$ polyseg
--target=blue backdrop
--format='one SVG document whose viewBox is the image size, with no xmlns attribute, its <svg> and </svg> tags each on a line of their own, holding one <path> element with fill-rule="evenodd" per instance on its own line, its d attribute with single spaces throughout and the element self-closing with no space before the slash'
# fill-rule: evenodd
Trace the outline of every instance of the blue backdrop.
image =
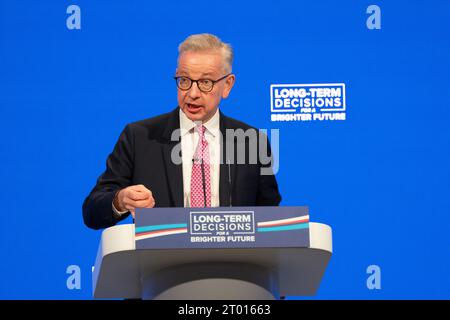
<svg viewBox="0 0 450 320">
<path fill-rule="evenodd" d="M 257 127 L 280 130 L 280 168 L 277 176 L 283 198 L 282 205 L 309 205 L 312 220 L 328 224 L 333 228 L 334 253 L 316 298 L 365 298 L 450 298 L 450 89 L 450 1 L 257 1 L 112 1 L 12 1 L 0 0 L 0 26 L 1 194 L 0 299 L 91 299 L 91 267 L 94 263 L 100 232 L 87 229 L 83 224 L 81 212 L 82 202 L 105 167 L 105 161 L 126 123 L 167 112 L 176 106 L 176 88 L 173 80 L 179 43 L 190 34 L 207 32 L 216 34 L 234 47 L 236 83 L 230 97 L 221 106 L 223 112 Z M 346 121 L 271 122 L 270 103 L 270 84 L 346 83 Z M 369 289 L 367 268 L 374 265 L 381 269 L 381 289 Z M 369 29 L 367 7 L 374 4 L 381 10 L 379 29 Z M 81 273 L 80 287 L 70 285 L 71 266 L 79 266 Z M 69 5 L 77 5 L 80 10 L 79 30 L 72 11 L 67 12 Z"/>
</svg>

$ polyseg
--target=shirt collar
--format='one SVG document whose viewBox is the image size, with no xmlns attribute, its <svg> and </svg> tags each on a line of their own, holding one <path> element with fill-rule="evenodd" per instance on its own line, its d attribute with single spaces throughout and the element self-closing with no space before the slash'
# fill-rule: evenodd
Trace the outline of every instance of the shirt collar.
<svg viewBox="0 0 450 320">
<path fill-rule="evenodd" d="M 213 136 L 215 137 L 220 129 L 220 113 L 218 109 L 218 107 L 213 117 L 208 120 L 208 121 L 202 124 L 206 127 L 206 132 L 208 132 Z M 180 118 L 180 125 L 181 135 L 183 136 L 191 132 L 196 125 L 196 123 L 188 118 L 185 114 L 180 108 L 179 112 Z"/>
</svg>

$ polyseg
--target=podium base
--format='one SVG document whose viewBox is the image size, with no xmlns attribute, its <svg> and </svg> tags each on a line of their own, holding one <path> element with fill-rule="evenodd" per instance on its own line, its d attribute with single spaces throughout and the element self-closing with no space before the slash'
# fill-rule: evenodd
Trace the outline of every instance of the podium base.
<svg viewBox="0 0 450 320">
<path fill-rule="evenodd" d="M 235 263 L 204 263 L 200 264 L 190 264 L 164 269 L 154 273 L 143 276 L 142 285 L 143 290 L 142 295 L 142 299 L 167 300 L 274 300 L 278 295 L 278 290 L 275 279 L 270 271 L 262 267 L 255 265 Z"/>
</svg>

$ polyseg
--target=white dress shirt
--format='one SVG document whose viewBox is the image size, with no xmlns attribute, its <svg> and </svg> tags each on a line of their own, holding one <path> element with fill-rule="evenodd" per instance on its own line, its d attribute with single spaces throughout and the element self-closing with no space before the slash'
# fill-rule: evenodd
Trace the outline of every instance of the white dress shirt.
<svg viewBox="0 0 450 320">
<path fill-rule="evenodd" d="M 181 146 L 183 173 L 183 189 L 184 207 L 190 207 L 190 187 L 193 161 L 192 160 L 199 141 L 199 134 L 194 129 L 197 124 L 188 118 L 180 108 L 179 112 L 180 116 Z M 219 197 L 220 162 L 220 114 L 217 108 L 217 110 L 213 117 L 203 124 L 206 128 L 205 133 L 205 137 L 208 143 L 210 158 L 211 195 L 211 206 L 216 207 L 220 206 Z"/>
</svg>

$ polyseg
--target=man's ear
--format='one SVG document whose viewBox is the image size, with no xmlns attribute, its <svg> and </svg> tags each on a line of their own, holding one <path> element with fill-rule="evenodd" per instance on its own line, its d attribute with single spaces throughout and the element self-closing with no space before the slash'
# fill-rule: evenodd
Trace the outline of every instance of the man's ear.
<svg viewBox="0 0 450 320">
<path fill-rule="evenodd" d="M 233 88 L 235 81 L 235 76 L 233 73 L 226 78 L 224 86 L 224 89 L 222 93 L 222 98 L 225 99 L 229 96 L 230 93 L 232 88 Z"/>
</svg>

